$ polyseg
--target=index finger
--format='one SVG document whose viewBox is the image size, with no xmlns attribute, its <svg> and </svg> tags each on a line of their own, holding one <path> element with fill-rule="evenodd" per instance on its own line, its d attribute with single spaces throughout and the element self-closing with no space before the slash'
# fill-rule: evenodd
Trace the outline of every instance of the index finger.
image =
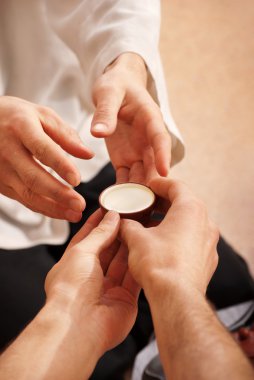
<svg viewBox="0 0 254 380">
<path fill-rule="evenodd" d="M 161 197 L 170 201 L 170 203 L 174 203 L 175 201 L 180 200 L 186 199 L 186 197 L 193 197 L 193 195 L 191 191 L 185 183 L 181 181 L 172 179 L 164 178 L 159 177 L 159 178 L 152 179 L 150 182 L 150 186 L 151 188 L 155 193 Z"/>
<path fill-rule="evenodd" d="M 101 220 L 102 220 L 103 216 L 101 209 L 97 209 L 87 220 L 85 223 L 74 237 L 73 237 L 68 246 L 68 248 L 70 248 L 81 241 L 82 240 L 96 227 L 97 227 Z"/>
<path fill-rule="evenodd" d="M 194 195 L 189 188 L 184 182 L 177 180 L 162 178 L 161 177 L 155 179 L 150 182 L 150 187 L 155 193 L 161 197 L 158 203 L 159 207 L 159 211 L 164 211 L 166 214 L 163 220 L 166 220 L 171 217 L 174 208 L 178 206 L 183 203 L 190 202 L 195 199 Z"/>
</svg>

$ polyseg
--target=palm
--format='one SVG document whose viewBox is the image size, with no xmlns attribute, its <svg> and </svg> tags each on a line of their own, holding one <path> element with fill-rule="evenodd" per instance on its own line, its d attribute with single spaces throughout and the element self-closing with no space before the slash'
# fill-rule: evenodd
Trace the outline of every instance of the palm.
<svg viewBox="0 0 254 380">
<path fill-rule="evenodd" d="M 159 172 L 165 174 L 165 169 L 168 165 L 170 160 L 170 136 L 166 130 L 158 107 L 147 92 L 143 88 L 143 91 L 134 91 L 127 94 L 125 99 L 118 114 L 117 125 L 113 133 L 106 138 L 106 143 L 111 161 L 116 170 L 117 178 L 119 180 L 119 173 L 124 167 L 126 178 L 121 178 L 124 180 L 132 180 L 129 175 L 135 176 L 143 182 L 147 175 L 147 170 L 152 169 L 146 165 L 148 152 L 148 148 L 152 149 L 154 158 L 152 165 Z M 139 170 L 143 170 L 142 176 L 138 173 L 134 174 Z M 150 160 L 149 166 L 152 166 Z"/>
<path fill-rule="evenodd" d="M 134 163 L 138 161 L 143 161 L 144 151 L 145 147 L 147 147 L 148 143 L 145 131 L 142 125 L 135 125 L 135 123 L 129 125 L 123 121 L 118 121 L 117 127 L 114 133 L 106 139 L 106 143 L 109 153 L 112 162 L 116 170 L 121 167 L 131 168 Z"/>
<path fill-rule="evenodd" d="M 100 253 L 100 265 L 97 269 L 101 272 L 100 275 L 101 280 L 99 284 L 97 281 L 99 298 L 98 302 L 98 306 L 95 312 L 96 323 L 99 330 L 103 332 L 105 339 L 107 350 L 121 343 L 131 329 L 135 321 L 137 313 L 137 300 L 139 292 L 139 287 L 132 277 L 128 269 L 128 252 L 125 246 L 114 243 L 112 246 Z"/>
<path fill-rule="evenodd" d="M 121 286 L 113 286 L 109 289 L 101 296 L 100 305 L 98 309 L 98 323 L 104 330 L 105 337 L 107 348 L 108 349 L 112 348 L 121 343 L 125 339 L 132 327 L 135 321 L 137 314 L 137 305 L 136 298 L 126 289 Z"/>
</svg>

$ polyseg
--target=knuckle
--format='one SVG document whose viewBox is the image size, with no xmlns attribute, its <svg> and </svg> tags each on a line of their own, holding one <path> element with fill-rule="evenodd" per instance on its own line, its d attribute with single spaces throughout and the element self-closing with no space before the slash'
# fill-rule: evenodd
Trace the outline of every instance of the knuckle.
<svg viewBox="0 0 254 380">
<path fill-rule="evenodd" d="M 104 76 L 103 76 L 99 78 L 95 84 L 93 91 L 94 95 L 95 95 L 101 92 L 107 92 L 112 90 L 113 86 L 111 82 Z"/>
<path fill-rule="evenodd" d="M 207 210 L 205 205 L 204 202 L 197 198 L 193 197 L 190 201 L 190 202 L 192 208 L 194 214 L 195 213 L 201 216 L 206 216 L 207 214 Z"/>
<path fill-rule="evenodd" d="M 100 78 L 100 80 L 95 84 L 92 95 L 95 106 L 101 106 L 106 105 L 112 102 L 113 101 L 117 101 L 119 98 L 123 97 L 124 90 L 120 85 L 116 88 L 113 84 L 113 80 L 109 81 L 108 79 Z"/>
<path fill-rule="evenodd" d="M 105 120 L 103 119 L 108 118 L 111 112 L 111 108 L 110 105 L 105 102 L 102 103 L 101 102 L 97 109 L 95 115 L 95 120 Z"/>
<path fill-rule="evenodd" d="M 206 215 L 206 213 L 207 213 L 205 204 L 199 199 L 193 196 L 184 196 L 179 202 L 183 208 L 185 208 L 189 212 L 193 214 L 193 216 L 201 217 Z"/>
<path fill-rule="evenodd" d="M 31 170 L 26 172 L 23 178 L 23 181 L 25 185 L 27 188 L 25 191 L 27 190 L 31 190 L 35 188 L 37 184 L 37 176 L 35 172 Z"/>
<path fill-rule="evenodd" d="M 97 226 L 94 230 L 95 234 L 99 235 L 103 235 L 107 232 L 107 228 L 104 226 L 98 225 L 100 226 Z"/>
<path fill-rule="evenodd" d="M 54 116 L 56 115 L 55 111 L 51 108 L 46 106 L 37 105 L 37 110 L 43 115 L 50 115 Z"/>
<path fill-rule="evenodd" d="M 64 131 L 65 129 L 66 134 L 68 134 L 68 137 L 71 139 L 77 139 L 77 137 L 80 141 L 80 138 L 78 132 L 72 128 L 66 125 Z"/>
<path fill-rule="evenodd" d="M 23 129 L 26 124 L 28 119 L 26 113 L 24 112 L 16 111 L 11 117 L 9 123 L 9 129 L 12 133 L 16 135 L 19 131 L 20 133 L 21 128 Z"/>
<path fill-rule="evenodd" d="M 156 147 L 158 151 L 162 147 L 160 142 L 165 141 L 165 137 L 164 132 L 161 132 L 159 131 L 155 133 L 152 137 L 151 141 L 151 145 Z"/>
<path fill-rule="evenodd" d="M 62 193 L 60 189 L 56 187 L 53 188 L 49 190 L 49 194 L 51 198 L 57 201 L 61 200 L 63 197 L 62 198 Z M 56 211 L 54 207 L 53 207 L 51 211 L 54 212 Z"/>
<path fill-rule="evenodd" d="M 34 141 L 33 143 L 34 147 L 33 154 L 39 161 L 44 162 L 46 160 L 47 154 L 47 149 L 46 145 L 45 145 L 40 142 Z"/>
<path fill-rule="evenodd" d="M 155 121 L 157 122 L 159 119 L 160 121 L 164 118 L 163 117 L 162 113 L 158 105 L 151 99 L 144 100 L 141 104 L 139 113 L 145 121 L 147 123 L 152 123 Z"/>
<path fill-rule="evenodd" d="M 34 195 L 31 189 L 27 188 L 24 188 L 22 191 L 22 198 L 24 203 L 30 205 L 33 200 L 34 196 Z"/>
<path fill-rule="evenodd" d="M 1 146 L 0 154 L 1 158 L 4 162 L 10 162 L 11 157 L 10 152 L 10 146 L 7 144 L 3 144 L 5 145 Z"/>
<path fill-rule="evenodd" d="M 52 167 L 57 173 L 61 173 L 63 166 L 64 159 L 63 161 L 63 159 L 59 157 L 55 157 L 55 158 L 52 163 Z"/>
</svg>

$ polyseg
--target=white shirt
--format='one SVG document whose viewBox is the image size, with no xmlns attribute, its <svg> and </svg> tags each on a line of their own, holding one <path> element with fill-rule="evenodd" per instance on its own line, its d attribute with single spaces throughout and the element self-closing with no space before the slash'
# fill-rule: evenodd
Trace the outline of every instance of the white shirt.
<svg viewBox="0 0 254 380">
<path fill-rule="evenodd" d="M 171 132 L 173 143 L 172 153 L 174 163 L 183 157 L 183 147 L 179 133 L 169 111 L 167 96 L 158 49 L 160 18 L 160 0 L 154 0 L 28 0 L 0 0 L 0 95 L 7 95 L 19 97 L 35 103 L 51 107 L 67 122 L 78 131 L 82 139 L 95 153 L 95 158 L 89 161 L 73 159 L 81 173 L 82 181 L 86 182 L 93 178 L 109 160 L 106 148 L 103 140 L 92 137 L 90 133 L 90 122 L 94 108 L 91 97 L 91 90 L 95 81 L 112 61 L 123 52 L 133 52 L 142 56 L 149 70 L 149 91 L 160 107 L 166 124 Z M 69 230 L 67 221 L 55 220 L 33 212 L 17 202 L 0 194 L 0 248 L 13 249 L 29 247 L 39 244 L 61 244 L 66 240 Z"/>
</svg>

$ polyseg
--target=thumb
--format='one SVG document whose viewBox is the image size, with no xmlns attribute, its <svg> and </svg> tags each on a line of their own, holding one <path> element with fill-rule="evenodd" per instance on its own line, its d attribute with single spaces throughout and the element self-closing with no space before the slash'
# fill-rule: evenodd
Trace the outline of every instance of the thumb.
<svg viewBox="0 0 254 380">
<path fill-rule="evenodd" d="M 102 250 L 107 248 L 114 242 L 117 237 L 118 232 L 120 223 L 120 218 L 119 214 L 113 211 L 109 211 L 104 217 L 97 227 L 95 227 L 85 239 L 81 240 L 78 244 L 79 249 L 86 253 L 94 253 L 95 255 L 99 254 Z"/>
<path fill-rule="evenodd" d="M 130 250 L 134 244 L 137 243 L 138 239 L 142 239 L 142 233 L 144 229 L 144 228 L 140 223 L 133 220 L 126 219 L 122 220 L 121 219 L 120 232 L 120 236 L 123 241 L 128 247 Z"/>
<path fill-rule="evenodd" d="M 115 130 L 117 123 L 117 119 L 118 113 L 121 107 L 125 95 L 123 90 L 114 88 L 113 85 L 100 85 L 95 86 L 93 94 L 93 98 L 96 108 L 91 125 L 91 132 L 93 136 L 98 137 L 106 137 L 112 134 Z"/>
</svg>

